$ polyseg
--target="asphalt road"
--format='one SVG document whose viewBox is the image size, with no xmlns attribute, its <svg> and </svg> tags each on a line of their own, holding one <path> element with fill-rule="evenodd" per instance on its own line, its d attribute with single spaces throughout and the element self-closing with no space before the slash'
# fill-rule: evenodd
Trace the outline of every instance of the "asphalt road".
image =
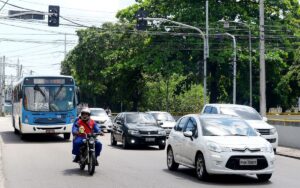
<svg viewBox="0 0 300 188">
<path fill-rule="evenodd" d="M 193 170 L 185 167 L 180 166 L 178 172 L 170 172 L 166 166 L 166 156 L 165 151 L 160 150 L 156 147 L 139 148 L 127 150 L 123 150 L 120 146 L 112 147 L 109 143 L 110 135 L 108 134 L 100 138 L 103 144 L 103 151 L 99 159 L 100 166 L 96 168 L 95 176 L 89 176 L 86 171 L 80 171 L 78 165 L 72 162 L 71 148 L 72 142 L 63 140 L 61 136 L 35 136 L 25 141 L 20 140 L 19 136 L 14 134 L 10 122 L 10 118 L 0 118 L 0 133 L 2 162 L 2 166 L 0 176 L 0 181 L 4 179 L 4 188 L 80 188 L 84 187 L 121 188 L 180 188 L 184 187 L 188 188 L 224 187 L 264 187 L 281 188 L 283 187 L 296 188 L 300 187 L 300 160 L 278 156 L 276 158 L 276 170 L 270 182 L 266 183 L 259 183 L 254 176 L 212 176 L 210 180 L 205 182 L 197 180 Z"/>
</svg>

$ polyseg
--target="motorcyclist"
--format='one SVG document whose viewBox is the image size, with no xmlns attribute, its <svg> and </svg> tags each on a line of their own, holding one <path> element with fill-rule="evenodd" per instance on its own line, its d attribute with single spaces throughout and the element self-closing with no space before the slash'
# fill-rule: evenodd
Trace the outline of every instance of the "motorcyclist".
<svg viewBox="0 0 300 188">
<path fill-rule="evenodd" d="M 80 117 L 76 119 L 74 123 L 73 122 L 72 133 L 74 138 L 73 141 L 73 145 L 72 154 L 75 155 L 73 162 L 79 162 L 80 147 L 83 145 L 83 139 L 86 138 L 86 134 L 93 133 L 100 133 L 102 136 L 103 134 L 100 127 L 95 121 L 90 118 L 91 113 L 89 108 L 86 107 L 81 110 Z M 102 149 L 102 145 L 100 141 L 97 140 L 95 143 L 95 152 L 96 158 L 99 156 Z M 96 161 L 96 166 L 100 165 L 99 164 L 97 158 Z"/>
</svg>

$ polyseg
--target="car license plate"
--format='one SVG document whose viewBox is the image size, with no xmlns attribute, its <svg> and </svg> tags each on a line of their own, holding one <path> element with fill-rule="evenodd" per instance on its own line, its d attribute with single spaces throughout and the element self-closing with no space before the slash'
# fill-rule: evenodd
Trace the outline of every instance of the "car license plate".
<svg viewBox="0 0 300 188">
<path fill-rule="evenodd" d="M 55 130 L 53 129 L 46 129 L 46 133 L 55 133 Z"/>
<path fill-rule="evenodd" d="M 257 165 L 257 159 L 240 159 L 239 164 L 242 166 L 252 166 Z"/>
<path fill-rule="evenodd" d="M 154 142 L 155 140 L 155 138 L 145 138 L 145 141 L 148 142 Z"/>
</svg>

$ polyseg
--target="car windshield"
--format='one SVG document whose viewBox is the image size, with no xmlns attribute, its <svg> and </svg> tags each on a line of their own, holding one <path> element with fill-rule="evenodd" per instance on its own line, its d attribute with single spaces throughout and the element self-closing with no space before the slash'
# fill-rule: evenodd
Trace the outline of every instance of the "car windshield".
<svg viewBox="0 0 300 188">
<path fill-rule="evenodd" d="M 168 113 L 164 112 L 165 113 L 151 113 L 154 117 L 156 120 L 161 121 L 170 121 L 174 122 L 175 121 L 173 117 Z"/>
<path fill-rule="evenodd" d="M 144 124 L 156 124 L 156 120 L 154 118 L 151 114 L 141 113 L 134 113 L 132 114 L 126 114 L 126 123 Z"/>
<path fill-rule="evenodd" d="M 254 129 L 249 126 L 245 121 L 237 119 L 227 118 L 206 118 L 200 120 L 202 125 L 202 128 L 203 136 L 257 136 L 257 135 Z"/>
<path fill-rule="evenodd" d="M 72 86 L 48 86 L 37 85 L 33 86 L 28 86 L 24 87 L 24 93 L 23 104 L 25 109 L 29 111 L 38 111 L 42 112 L 55 111 L 66 111 L 74 109 L 75 107 L 74 87 Z"/>
<path fill-rule="evenodd" d="M 91 116 L 107 116 L 106 111 L 103 109 L 91 109 Z"/>
<path fill-rule="evenodd" d="M 248 107 L 220 107 L 220 113 L 223 114 L 230 115 L 234 116 L 239 117 L 246 120 L 262 120 L 261 116 L 259 114 L 255 109 Z"/>
</svg>

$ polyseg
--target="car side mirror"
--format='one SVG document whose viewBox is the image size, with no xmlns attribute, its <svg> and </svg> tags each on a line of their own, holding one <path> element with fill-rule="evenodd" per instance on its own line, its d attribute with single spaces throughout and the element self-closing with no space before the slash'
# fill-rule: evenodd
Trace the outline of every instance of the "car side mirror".
<svg viewBox="0 0 300 188">
<path fill-rule="evenodd" d="M 183 132 L 183 133 L 185 137 L 190 137 L 192 139 L 193 134 L 192 131 L 187 131 Z"/>
<path fill-rule="evenodd" d="M 117 124 L 122 125 L 121 121 L 116 121 Z"/>
<path fill-rule="evenodd" d="M 262 118 L 264 122 L 267 122 L 268 120 L 268 118 L 266 117 L 264 117 Z"/>
<path fill-rule="evenodd" d="M 163 125 L 163 122 L 161 121 L 157 121 L 158 123 L 158 125 Z"/>
</svg>

